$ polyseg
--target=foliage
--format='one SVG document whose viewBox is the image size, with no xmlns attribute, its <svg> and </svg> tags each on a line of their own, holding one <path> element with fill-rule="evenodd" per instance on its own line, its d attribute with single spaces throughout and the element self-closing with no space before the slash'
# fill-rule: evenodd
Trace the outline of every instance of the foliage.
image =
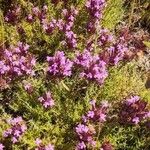
<svg viewBox="0 0 150 150">
<path fill-rule="evenodd" d="M 40 150 L 54 149 L 63 150 L 72 150 L 78 148 L 78 150 L 90 149 L 111 148 L 108 150 L 116 149 L 139 150 L 144 149 L 148 150 L 150 148 L 149 121 L 148 114 L 150 99 L 150 91 L 145 87 L 146 77 L 143 73 L 144 71 L 139 69 L 139 60 L 137 57 L 137 51 L 132 47 L 136 48 L 132 39 L 128 40 L 125 35 L 121 34 L 116 26 L 123 20 L 124 14 L 123 0 L 108 0 L 106 5 L 105 0 L 98 4 L 89 5 L 86 0 L 45 0 L 37 1 L 33 0 L 25 1 L 24 0 L 10 1 L 8 6 L 8 1 L 0 0 L 0 97 L 0 150 L 3 144 L 5 149 L 20 150 L 24 149 L 33 150 L 33 149 Z M 124 99 L 134 95 L 138 95 L 146 106 L 144 108 L 145 113 L 141 122 L 137 124 L 128 125 L 122 124 L 118 121 L 120 108 Z M 80 128 L 76 127 L 85 127 L 88 131 L 80 132 Z M 4 132 L 8 132 L 12 128 L 8 136 L 4 136 Z M 139 40 L 149 47 L 149 42 L 144 42 Z M 82 117 L 86 117 L 88 121 L 84 121 Z M 21 129 L 26 126 L 28 129 Z M 15 137 L 17 141 L 13 143 Z M 92 141 L 87 139 L 92 137 Z M 132 52 L 132 56 L 128 55 Z M 106 108 L 108 104 L 108 111 Z"/>
</svg>

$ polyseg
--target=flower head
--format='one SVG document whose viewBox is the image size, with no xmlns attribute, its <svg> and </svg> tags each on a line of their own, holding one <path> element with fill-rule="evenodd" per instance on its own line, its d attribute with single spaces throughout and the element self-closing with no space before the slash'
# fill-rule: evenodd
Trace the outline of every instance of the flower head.
<svg viewBox="0 0 150 150">
<path fill-rule="evenodd" d="M 52 75 L 59 77 L 71 76 L 71 71 L 73 64 L 73 62 L 66 58 L 64 52 L 62 51 L 57 51 L 53 57 L 47 57 L 48 65 L 49 63 L 48 72 L 51 76 Z"/>
<path fill-rule="evenodd" d="M 46 108 L 52 108 L 55 104 L 53 98 L 52 100 L 52 96 L 50 92 L 49 91 L 45 93 L 44 96 L 38 98 L 39 102 L 43 104 L 42 105 Z"/>
</svg>

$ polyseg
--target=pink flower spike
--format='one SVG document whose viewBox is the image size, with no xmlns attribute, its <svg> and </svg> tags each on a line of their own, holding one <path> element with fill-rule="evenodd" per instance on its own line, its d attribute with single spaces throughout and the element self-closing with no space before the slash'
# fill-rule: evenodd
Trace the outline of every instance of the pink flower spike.
<svg viewBox="0 0 150 150">
<path fill-rule="evenodd" d="M 39 146 L 41 144 L 42 140 L 38 138 L 35 140 L 36 145 Z"/>
</svg>

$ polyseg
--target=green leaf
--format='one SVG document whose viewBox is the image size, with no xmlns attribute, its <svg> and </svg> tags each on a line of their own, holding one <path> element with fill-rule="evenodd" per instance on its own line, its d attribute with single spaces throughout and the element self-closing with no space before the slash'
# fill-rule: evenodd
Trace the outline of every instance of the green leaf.
<svg viewBox="0 0 150 150">
<path fill-rule="evenodd" d="M 146 46 L 149 48 L 150 48 L 150 42 L 147 41 L 143 41 L 143 42 L 145 45 Z"/>
</svg>

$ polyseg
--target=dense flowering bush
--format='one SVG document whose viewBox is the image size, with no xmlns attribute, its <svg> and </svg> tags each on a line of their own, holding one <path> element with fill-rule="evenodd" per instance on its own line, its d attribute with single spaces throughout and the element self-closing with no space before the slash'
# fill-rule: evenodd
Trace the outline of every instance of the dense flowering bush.
<svg viewBox="0 0 150 150">
<path fill-rule="evenodd" d="M 77 0 L 79 1 L 68 0 L 22 1 L 13 1 L 1 0 L 0 3 L 0 85 L 0 150 L 52 150 L 56 149 L 61 150 L 111 150 L 115 149 L 138 150 L 146 150 L 150 149 L 150 131 L 150 111 L 149 107 L 150 97 L 148 86 L 145 88 L 145 81 L 148 75 L 147 71 L 149 68 L 144 72 L 138 67 L 137 62 L 149 53 L 149 34 L 145 30 L 141 35 L 141 30 L 130 27 L 130 23 L 132 19 L 132 14 L 128 25 L 128 19 L 121 20 L 122 13 L 126 11 L 122 0 Z M 130 12 L 134 13 L 134 9 Z"/>
</svg>

